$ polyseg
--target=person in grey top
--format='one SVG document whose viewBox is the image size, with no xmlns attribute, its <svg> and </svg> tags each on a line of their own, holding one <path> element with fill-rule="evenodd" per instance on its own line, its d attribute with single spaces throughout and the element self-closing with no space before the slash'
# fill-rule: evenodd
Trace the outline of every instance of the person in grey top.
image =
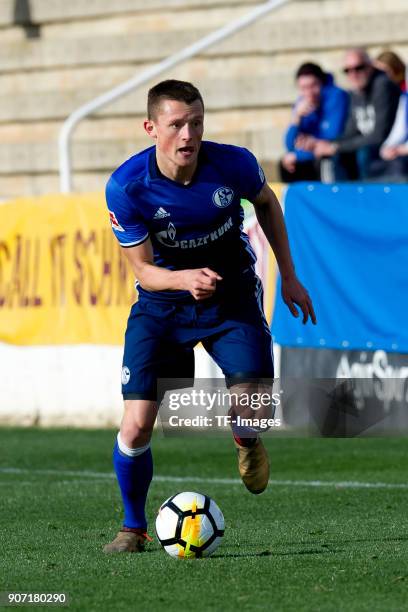
<svg viewBox="0 0 408 612">
<path fill-rule="evenodd" d="M 332 158 L 334 167 L 334 180 L 360 180 L 369 179 L 372 175 L 373 162 L 379 159 L 380 147 L 386 139 L 393 125 L 401 92 L 398 86 L 388 78 L 385 73 L 375 68 L 367 52 L 362 49 L 351 49 L 345 55 L 343 71 L 347 76 L 351 87 L 351 101 L 349 114 L 343 134 L 335 140 L 331 141 L 311 138 L 300 136 L 297 145 L 314 153 L 316 158 Z"/>
</svg>

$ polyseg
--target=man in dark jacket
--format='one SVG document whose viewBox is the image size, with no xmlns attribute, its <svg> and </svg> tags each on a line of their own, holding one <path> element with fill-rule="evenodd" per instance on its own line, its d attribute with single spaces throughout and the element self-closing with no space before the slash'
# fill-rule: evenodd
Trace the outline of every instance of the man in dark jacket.
<svg viewBox="0 0 408 612">
<path fill-rule="evenodd" d="M 316 138 L 329 140 L 337 138 L 343 131 L 348 112 L 349 98 L 347 93 L 335 85 L 332 75 L 325 73 L 319 65 L 309 62 L 301 65 L 296 72 L 296 80 L 299 96 L 293 108 L 291 123 L 286 133 L 285 141 L 287 152 L 282 159 L 280 165 L 281 181 L 286 182 L 292 182 L 302 180 L 320 180 L 320 160 L 316 159 L 313 153 L 296 146 L 296 140 L 300 134 L 306 134 Z"/>
<path fill-rule="evenodd" d="M 395 117 L 401 92 L 396 84 L 389 79 L 385 73 L 374 68 L 368 55 L 363 49 L 352 49 L 346 53 L 343 71 L 348 77 L 351 88 L 351 102 L 349 115 L 343 136 L 332 141 L 300 136 L 295 144 L 313 153 L 317 158 L 332 157 L 334 161 L 334 180 L 363 180 L 371 177 L 373 162 L 379 159 L 379 150 L 391 130 Z"/>
</svg>

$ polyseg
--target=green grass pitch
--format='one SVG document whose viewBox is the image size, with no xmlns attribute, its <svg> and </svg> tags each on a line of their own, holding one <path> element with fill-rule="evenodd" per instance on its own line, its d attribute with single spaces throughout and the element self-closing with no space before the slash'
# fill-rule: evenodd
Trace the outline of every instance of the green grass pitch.
<svg viewBox="0 0 408 612">
<path fill-rule="evenodd" d="M 102 546 L 114 536 L 121 522 L 121 504 L 116 482 L 112 476 L 111 453 L 115 431 L 0 429 L 0 496 L 1 518 L 0 591 L 67 592 L 71 601 L 68 609 L 88 612 L 133 610 L 154 611 L 204 610 L 264 611 L 408 611 L 408 456 L 406 439 L 304 439 L 268 437 L 266 443 L 271 457 L 273 482 L 264 494 L 252 497 L 238 481 L 232 440 L 220 438 L 164 438 L 156 434 L 153 443 L 157 480 L 152 484 L 148 508 L 151 536 L 156 512 L 163 499 L 180 490 L 196 490 L 212 495 L 225 514 L 226 530 L 223 544 L 211 558 L 191 561 L 171 559 L 155 540 L 144 555 L 103 555 Z"/>
</svg>

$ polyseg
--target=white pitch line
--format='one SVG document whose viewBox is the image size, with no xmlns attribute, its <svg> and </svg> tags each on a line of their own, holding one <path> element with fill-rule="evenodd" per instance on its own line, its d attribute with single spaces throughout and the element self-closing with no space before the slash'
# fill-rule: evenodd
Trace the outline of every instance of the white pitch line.
<svg viewBox="0 0 408 612">
<path fill-rule="evenodd" d="M 78 476 L 88 478 L 106 478 L 111 479 L 115 477 L 115 474 L 112 472 L 94 472 L 85 470 L 83 471 L 61 470 L 47 469 L 37 469 L 19 468 L 9 467 L 7 468 L 0 468 L 0 473 L 11 474 L 30 474 L 49 475 L 72 476 Z"/>
<path fill-rule="evenodd" d="M 273 479 L 268 482 L 274 486 L 313 487 L 317 488 L 322 487 L 347 488 L 358 489 L 397 489 L 408 490 L 408 483 L 358 482 L 360 481 L 330 481 L 314 480 L 310 481 L 296 480 L 279 480 Z M 106 479 L 111 480 L 115 479 L 115 474 L 106 472 L 81 471 L 65 470 L 41 469 L 34 469 L 14 468 L 10 467 L 8 468 L 0 468 L 0 473 L 5 474 L 23 474 L 46 475 L 52 475 L 64 477 L 69 476 L 78 477 L 86 479 Z M 154 475 L 154 481 L 159 482 L 188 483 L 217 484 L 224 485 L 237 485 L 241 484 L 241 479 L 235 478 L 185 477 L 158 475 Z M 68 483 L 74 481 L 65 481 Z"/>
</svg>

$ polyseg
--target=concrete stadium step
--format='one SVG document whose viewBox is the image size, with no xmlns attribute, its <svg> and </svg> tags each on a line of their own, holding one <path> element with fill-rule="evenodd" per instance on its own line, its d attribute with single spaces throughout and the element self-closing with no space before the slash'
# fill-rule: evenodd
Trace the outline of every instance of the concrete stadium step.
<svg viewBox="0 0 408 612">
<path fill-rule="evenodd" d="M 124 15 L 114 15 L 83 18 L 67 21 L 41 24 L 41 39 L 60 39 L 105 37 L 114 35 L 125 36 L 149 32 L 157 35 L 164 31 L 179 30 L 182 23 L 182 30 L 200 29 L 204 23 L 208 29 L 214 29 L 221 26 L 242 15 L 247 14 L 252 7 L 247 4 L 232 4 L 225 6 L 219 5 L 210 7 L 203 6 L 192 9 L 187 4 L 178 11 L 173 10 L 168 5 L 159 12 L 147 9 L 142 12 L 128 13 Z M 285 22 L 303 19 L 309 19 L 336 18 L 350 14 L 350 10 L 344 12 L 345 7 L 349 4 L 348 0 L 343 0 L 337 3 L 335 10 L 332 1 L 320 2 L 318 8 L 315 2 L 303 0 L 303 2 L 291 3 L 264 17 L 263 21 L 272 21 Z M 384 8 L 375 2 L 364 8 L 353 5 L 353 15 L 362 14 L 383 14 Z M 23 40 L 25 36 L 24 28 L 14 26 L 7 29 L 8 41 L 14 40 Z M 391 8 L 391 12 L 403 12 L 407 7 L 401 6 L 397 11 L 394 3 Z"/>
<path fill-rule="evenodd" d="M 254 107 L 259 108 L 287 105 L 293 101 L 295 94 L 293 76 L 286 71 L 281 73 L 276 73 L 270 78 L 260 77 L 250 77 L 232 80 L 226 79 L 221 82 L 217 79 L 205 80 L 200 81 L 200 89 L 204 97 L 207 109 L 211 110 Z M 45 120 L 66 118 L 69 113 L 103 92 L 96 90 L 78 89 L 72 92 L 62 92 L 58 91 L 0 96 L 0 122 Z M 149 84 L 144 89 L 130 93 L 98 111 L 96 115 L 108 116 L 127 115 L 137 114 L 144 115 L 146 111 L 146 91 Z"/>
<path fill-rule="evenodd" d="M 107 170 L 111 171 L 121 163 L 139 151 L 151 146 L 152 142 L 146 137 L 137 140 L 74 142 L 72 148 L 73 170 L 78 171 L 92 171 Z M 0 143 L 0 176 L 4 175 L 28 173 L 45 173 L 58 171 L 57 143 L 20 143 L 6 144 Z M 280 129 L 271 128 L 256 131 L 220 132 L 216 133 L 208 132 L 205 139 L 228 143 L 247 147 L 256 152 L 260 159 L 275 159 L 280 153 L 282 146 L 282 134 Z"/>
<path fill-rule="evenodd" d="M 57 173 L 48 173 L 38 174 L 10 175 L 0 175 L 0 202 L 32 195 L 38 195 L 50 193 L 58 194 L 60 190 L 59 177 Z M 73 190 L 80 193 L 101 191 L 103 194 L 106 183 L 113 169 L 103 171 L 95 172 L 76 172 L 73 178 Z M 276 164 L 269 161 L 260 159 L 262 166 L 269 181 L 278 181 Z"/>
<path fill-rule="evenodd" d="M 0 175 L 0 202 L 32 195 L 38 195 L 52 193 L 58 194 L 60 192 L 59 177 L 57 173 L 46 172 L 48 173 L 9 175 Z M 82 172 L 76 171 L 73 180 L 73 190 L 80 193 L 101 191 L 103 194 L 106 183 L 113 169 L 114 168 L 102 171 L 94 172 Z M 260 160 L 266 175 L 269 181 L 274 181 L 278 180 L 276 172 L 276 165 L 267 160 Z"/>
<path fill-rule="evenodd" d="M 408 15 L 408 6 L 405 11 L 385 14 L 359 14 L 350 16 L 324 17 L 317 19 L 309 14 L 303 19 L 282 21 L 269 17 L 236 34 L 229 39 L 204 52 L 208 57 L 250 54 L 282 53 L 296 50 L 338 48 L 353 45 L 371 45 L 388 44 L 391 39 L 393 44 L 406 41 L 406 26 Z M 103 36 L 60 39 L 40 39 L 0 43 L 0 71 L 34 70 L 39 68 L 48 69 L 59 67 L 95 65 L 116 62 L 143 63 L 157 61 L 201 38 L 213 30 L 204 28 L 161 31 L 159 36 L 153 36 L 151 32 L 141 32 L 134 36 Z"/>
<path fill-rule="evenodd" d="M 0 74 L 0 96 L 20 95 L 25 94 L 33 95 L 39 92 L 70 92 L 83 89 L 89 90 L 90 84 L 94 87 L 105 91 L 139 74 L 152 64 L 136 65 L 129 63 L 104 66 L 84 66 L 47 70 L 24 71 L 13 73 Z M 229 79 L 260 76 L 269 79 L 279 78 L 283 72 L 293 78 L 296 67 L 303 61 L 310 58 L 311 54 L 306 51 L 277 55 L 267 54 L 261 55 L 215 57 L 210 60 L 202 57 L 195 58 L 168 71 L 156 79 L 173 77 L 196 82 L 200 86 L 204 79 L 211 79 L 216 75 L 223 74 Z M 314 52 L 312 57 L 317 61 L 321 61 L 323 68 L 336 72 L 340 70 L 343 51 L 333 50 L 320 52 L 321 60 L 318 53 Z M 408 55 L 408 45 L 405 49 Z"/>
<path fill-rule="evenodd" d="M 232 134 L 242 131 L 261 130 L 267 127 L 283 131 L 289 121 L 290 109 L 276 109 L 272 112 L 268 109 L 228 109 L 223 111 L 207 112 L 205 120 L 205 137 L 207 133 L 218 134 L 227 133 Z M 73 135 L 73 142 L 97 141 L 102 143 L 105 141 L 140 140 L 145 137 L 143 126 L 144 114 L 135 116 L 113 117 L 99 117 L 95 119 L 86 119 L 78 125 Z M 0 141 L 3 145 L 14 144 L 56 143 L 61 125 L 60 120 L 30 123 L 28 131 L 26 123 L 18 123 L 0 124 Z"/>
<path fill-rule="evenodd" d="M 30 0 L 29 9 L 16 11 L 16 5 L 15 0 L 2 0 L 0 4 L 0 26 L 10 26 L 18 19 L 23 20 L 28 13 L 33 23 L 49 23 L 63 21 L 78 20 L 91 17 L 99 18 L 103 16 L 140 12 L 140 13 L 161 11 L 170 9 L 174 11 L 189 9 L 217 7 L 223 6 L 230 7 L 259 4 L 259 0 L 149 0 L 148 6 L 145 0 L 104 0 L 71 0 L 67 2 L 63 0 Z"/>
<path fill-rule="evenodd" d="M 149 0 L 148 6 L 145 0 L 90 0 L 71 0 L 67 3 L 63 0 L 31 0 L 26 9 L 16 9 L 16 0 L 3 0 L 0 4 L 0 27 L 10 27 L 17 23 L 27 23 L 28 19 L 37 24 L 49 24 L 63 22 L 68 26 L 74 23 L 95 18 L 102 21 L 106 16 L 110 19 L 124 14 L 131 15 L 135 13 L 143 16 L 149 13 L 161 15 L 169 11 L 176 14 L 180 12 L 192 12 L 203 9 L 209 10 L 213 9 L 217 10 L 227 8 L 232 11 L 236 8 L 247 7 L 249 11 L 255 5 L 261 4 L 261 0 Z M 381 13 L 404 10 L 406 6 L 406 0 L 393 0 L 387 3 L 381 0 L 320 0 L 295 0 L 282 7 L 275 14 L 285 19 L 296 19 L 303 18 L 306 14 L 318 17 L 330 15 L 368 13 Z"/>
<path fill-rule="evenodd" d="M 142 13 L 133 12 L 124 15 L 82 19 L 41 25 L 40 36 L 42 40 L 57 40 L 64 41 L 70 39 L 77 39 L 113 36 L 127 36 L 138 35 L 143 32 L 158 36 L 162 31 L 187 30 L 201 28 L 204 22 L 207 28 L 215 29 L 244 14 L 248 13 L 251 7 L 247 5 L 238 5 L 231 8 L 219 6 L 211 8 L 202 7 L 191 10 L 184 8 L 179 11 L 175 11 L 168 7 L 158 13 L 147 10 Z M 7 41 L 20 41 L 25 39 L 24 27 L 13 26 L 2 31 L 7 34 Z"/>
<path fill-rule="evenodd" d="M 51 193 L 59 194 L 60 190 L 58 173 L 47 173 L 43 174 L 0 175 L 0 202 L 2 202 L 26 196 L 33 196 Z M 103 192 L 107 180 L 111 172 L 106 171 L 105 173 L 101 172 L 95 173 L 75 173 L 74 189 L 79 192 L 94 192 L 98 191 Z"/>
<path fill-rule="evenodd" d="M 0 130 L 4 128 L 4 122 L 35 122 L 25 134 L 30 139 L 32 130 L 35 138 L 36 124 L 42 120 L 52 124 L 53 118 L 63 119 L 80 104 L 89 101 L 99 93 L 106 91 L 140 72 L 135 66 L 107 66 L 47 71 L 24 72 L 13 74 L 0 75 Z M 280 98 L 284 107 L 290 106 L 296 95 L 294 80 L 295 69 L 301 62 L 310 60 L 311 55 L 306 52 L 277 56 L 251 56 L 244 59 L 240 57 L 215 58 L 209 62 L 203 58 L 197 58 L 164 74 L 160 78 L 172 77 L 195 82 L 199 88 L 206 87 L 211 75 L 225 73 L 229 80 L 234 79 L 241 81 L 238 98 L 233 104 L 240 104 L 241 92 L 245 87 L 246 79 L 250 78 L 253 83 L 257 76 L 263 89 L 263 83 L 273 84 L 276 89 L 280 88 L 283 78 L 286 94 L 282 97 L 278 90 L 275 100 Z M 339 73 L 344 51 L 337 51 L 313 53 L 313 60 L 321 63 L 324 69 L 334 73 L 338 84 L 347 88 L 348 84 L 343 74 Z M 131 116 L 145 113 L 144 103 L 141 99 L 135 108 L 133 102 L 125 102 L 126 96 L 123 100 L 124 109 L 107 106 L 98 113 L 98 120 L 105 115 L 126 114 L 126 107 Z M 401 45 L 397 50 L 403 55 L 408 56 L 408 45 Z M 99 91 L 89 90 L 89 83 L 97 84 Z M 149 85 L 145 84 L 140 91 L 145 93 Z M 225 88 L 223 81 L 219 88 Z"/>
<path fill-rule="evenodd" d="M 105 91 L 135 76 L 150 65 L 136 66 L 131 64 L 123 65 L 66 68 L 60 70 L 11 73 L 0 75 L 0 96 L 31 94 L 39 92 L 52 92 L 56 90 L 63 92 L 70 92 L 80 89 L 85 89 L 89 90 L 90 84 L 99 89 Z M 208 78 L 223 71 L 231 78 L 246 75 L 269 75 L 274 69 L 274 60 L 269 57 L 252 57 L 244 59 L 233 57 L 224 59 L 215 58 L 210 62 L 201 58 L 197 58 L 168 72 L 167 76 L 177 74 L 177 78 L 194 81 L 198 79 Z"/>
</svg>

